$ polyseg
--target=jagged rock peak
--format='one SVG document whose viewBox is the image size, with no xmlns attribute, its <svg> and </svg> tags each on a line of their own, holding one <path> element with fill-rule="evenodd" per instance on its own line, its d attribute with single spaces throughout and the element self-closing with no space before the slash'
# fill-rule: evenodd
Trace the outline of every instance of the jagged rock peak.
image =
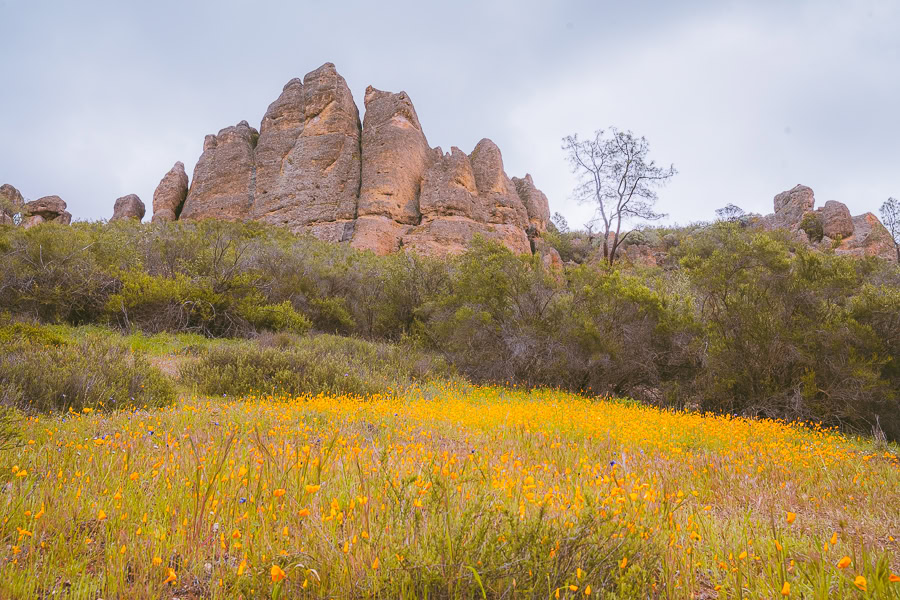
<svg viewBox="0 0 900 600">
<path fill-rule="evenodd" d="M 178 161 L 164 176 L 154 191 L 152 204 L 153 210 L 152 222 L 166 222 L 176 220 L 181 213 L 188 191 L 188 178 L 182 162 Z"/>
<path fill-rule="evenodd" d="M 406 92 L 387 92 L 369 86 L 364 95 L 365 117 L 362 123 L 348 85 L 332 63 L 326 63 L 302 77 L 290 80 L 263 116 L 258 133 L 244 121 L 207 137 L 180 215 L 176 199 L 159 208 L 160 220 L 216 218 L 232 220 L 257 220 L 380 253 L 392 252 L 405 247 L 441 255 L 461 251 L 476 233 L 500 241 L 517 252 L 530 252 L 533 238 L 545 230 L 549 215 L 546 199 L 530 178 L 511 180 L 504 171 L 500 149 L 484 138 L 468 156 L 454 147 L 448 155 L 430 147 L 410 97 Z"/>
</svg>

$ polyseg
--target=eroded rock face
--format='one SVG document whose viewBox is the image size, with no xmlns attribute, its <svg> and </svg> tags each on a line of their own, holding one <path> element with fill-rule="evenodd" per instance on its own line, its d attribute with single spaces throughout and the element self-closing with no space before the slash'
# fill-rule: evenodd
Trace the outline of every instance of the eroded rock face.
<svg viewBox="0 0 900 600">
<path fill-rule="evenodd" d="M 53 195 L 43 197 L 33 201 L 25 203 L 22 208 L 23 221 L 22 223 L 23 227 L 28 228 L 46 222 L 54 222 L 67 225 L 71 223 L 72 215 L 66 209 L 66 203 L 58 196 Z"/>
<path fill-rule="evenodd" d="M 237 125 L 223 129 L 216 136 L 208 135 L 205 140 L 203 152 L 194 170 L 191 185 L 179 219 L 196 220 L 212 218 L 230 221 L 241 221 L 249 217 L 255 189 L 255 150 L 259 133 L 244 120 Z"/>
<path fill-rule="evenodd" d="M 896 260 L 896 250 L 890 233 L 887 229 L 873 213 L 869 212 L 862 215 L 852 217 L 853 229 L 853 234 L 842 239 L 835 253 L 857 256 L 877 256 L 889 260 Z"/>
<path fill-rule="evenodd" d="M 273 224 L 285 225 L 296 231 L 327 231 L 330 238 L 337 231 L 344 232 L 355 217 L 360 183 L 360 124 L 358 111 L 346 82 L 337 72 L 333 64 L 327 63 L 305 76 L 301 87 L 296 81 L 288 84 L 281 96 L 270 108 L 263 122 L 264 144 L 262 149 L 263 157 L 264 187 L 254 202 L 251 218 Z M 293 143 L 281 160 L 277 158 L 294 138 Z M 280 168 L 280 176 L 270 177 L 276 173 Z M 324 224 L 338 222 L 333 227 Z"/>
<path fill-rule="evenodd" d="M 166 222 L 176 220 L 181 212 L 188 193 L 188 178 L 183 163 L 179 161 L 167 173 L 161 180 L 153 194 L 153 213 L 152 222 Z"/>
<path fill-rule="evenodd" d="M 136 194 L 131 194 L 118 198 L 115 202 L 113 215 L 109 221 L 113 221 L 127 219 L 134 219 L 141 221 L 145 214 L 145 206 L 143 202 Z"/>
<path fill-rule="evenodd" d="M 443 216 L 461 216 L 476 219 L 479 207 L 476 197 L 478 193 L 474 174 L 468 156 L 456 147 L 452 147 L 451 152 L 445 155 L 439 149 L 434 153 L 438 155 L 424 175 L 421 185 L 421 193 L 419 199 L 419 209 L 424 221 Z"/>
<path fill-rule="evenodd" d="M 504 171 L 502 159 L 499 149 L 491 140 L 485 138 L 480 141 L 469 156 L 478 191 L 480 210 L 482 219 L 490 223 L 515 225 L 524 229 L 528 224 L 528 215 L 515 187 Z"/>
<path fill-rule="evenodd" d="M 839 237 L 844 238 L 852 235 L 854 231 L 854 225 L 852 217 L 848 208 L 842 203 L 832 200 L 828 200 L 821 210 L 823 229 L 824 236 L 834 239 Z"/>
<path fill-rule="evenodd" d="M 481 140 L 469 156 L 455 147 L 449 154 L 430 148 L 412 103 L 405 92 L 393 93 L 368 87 L 365 94 L 366 120 L 362 123 L 348 86 L 330 62 L 302 78 L 290 80 L 264 114 L 258 135 L 245 121 L 207 138 L 180 216 L 177 197 L 187 178 L 171 171 L 158 187 L 159 207 L 154 194 L 154 220 L 215 218 L 231 220 L 251 219 L 287 227 L 296 232 L 305 232 L 327 241 L 342 242 L 383 254 L 406 248 L 441 256 L 464 251 L 476 234 L 499 241 L 519 253 L 531 252 L 532 241 L 548 227 L 549 211 L 546 197 L 535 186 L 530 176 L 512 180 L 506 175 L 499 149 L 488 139 Z"/>
<path fill-rule="evenodd" d="M 513 176 L 512 181 L 516 188 L 518 194 L 526 210 L 530 225 L 534 227 L 538 232 L 542 232 L 546 231 L 550 220 L 550 213 L 548 200 L 545 194 L 536 188 L 530 173 L 521 179 Z"/>
<path fill-rule="evenodd" d="M 422 179 L 433 155 L 423 132 L 413 105 L 405 92 L 395 93 L 381 91 L 369 86 L 365 95 L 366 112 L 362 132 L 362 162 L 361 185 L 358 209 L 358 216 L 378 215 L 387 217 L 401 224 L 415 225 L 420 221 L 419 196 Z"/>
<path fill-rule="evenodd" d="M 15 225 L 14 216 L 22 212 L 22 207 L 24 203 L 24 199 L 22 195 L 15 187 L 10 184 L 3 184 L 0 188 L 0 224 Z"/>
<path fill-rule="evenodd" d="M 805 213 L 813 210 L 815 201 L 812 189 L 802 185 L 798 185 L 790 190 L 776 195 L 774 199 L 774 227 L 782 227 L 790 229 L 796 228 L 800 223 Z"/>
</svg>

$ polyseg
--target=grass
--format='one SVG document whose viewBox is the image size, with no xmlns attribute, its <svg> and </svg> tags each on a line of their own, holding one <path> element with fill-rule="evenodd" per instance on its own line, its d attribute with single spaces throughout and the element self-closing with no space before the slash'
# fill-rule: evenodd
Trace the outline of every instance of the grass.
<svg viewBox="0 0 900 600">
<path fill-rule="evenodd" d="M 562 392 L 446 386 L 426 394 L 414 387 L 399 395 L 285 397 L 250 397 L 235 401 L 188 398 L 169 408 L 31 417 L 22 427 L 23 444 L 0 451 L 0 597 L 129 598 L 618 598 L 781 598 L 900 598 L 900 543 L 900 465 L 897 448 L 817 429 L 770 421 L 662 411 L 624 402 L 591 401 Z"/>
</svg>

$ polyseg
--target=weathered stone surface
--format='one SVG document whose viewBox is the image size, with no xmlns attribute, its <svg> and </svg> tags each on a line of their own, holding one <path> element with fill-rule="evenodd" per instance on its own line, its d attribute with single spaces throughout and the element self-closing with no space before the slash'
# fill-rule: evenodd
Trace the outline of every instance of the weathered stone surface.
<svg viewBox="0 0 900 600">
<path fill-rule="evenodd" d="M 378 215 L 364 215 L 356 219 L 355 226 L 355 231 L 350 245 L 361 250 L 370 250 L 379 255 L 383 255 L 398 251 L 401 246 L 401 238 L 410 230 L 412 226 L 398 223 L 389 217 Z"/>
<path fill-rule="evenodd" d="M 476 198 L 478 192 L 474 175 L 468 156 L 456 147 L 452 147 L 451 152 L 445 155 L 439 152 L 440 156 L 433 161 L 423 178 L 419 200 L 419 209 L 424 220 L 442 216 L 462 216 L 474 219 L 478 218 L 479 204 Z"/>
<path fill-rule="evenodd" d="M 270 162 L 286 147 L 291 136 L 296 132 L 296 140 L 281 162 L 281 173 L 273 184 L 268 175 L 275 167 L 266 167 L 265 191 L 255 200 L 251 217 L 267 223 L 286 225 L 295 231 L 316 231 L 322 223 L 355 219 L 360 182 L 360 124 L 358 111 L 346 82 L 337 72 L 333 64 L 327 63 L 305 76 L 301 88 L 296 83 L 288 85 L 279 100 L 270 109 L 268 122 L 264 119 L 266 162 Z M 298 122 L 302 104 L 302 129 Z"/>
<path fill-rule="evenodd" d="M 53 195 L 40 198 L 37 200 L 25 203 L 22 208 L 22 227 L 28 228 L 46 222 L 53 222 L 67 225 L 71 223 L 72 216 L 66 209 L 66 204 L 59 196 Z"/>
<path fill-rule="evenodd" d="M 478 191 L 480 211 L 487 214 L 482 219 L 490 223 L 515 225 L 523 229 L 528 225 L 528 214 L 512 182 L 504 172 L 502 158 L 498 147 L 490 140 L 486 138 L 480 141 L 469 156 Z"/>
<path fill-rule="evenodd" d="M 223 129 L 216 136 L 208 135 L 205 140 L 203 152 L 194 170 L 191 185 L 180 218 L 190 220 L 213 218 L 231 221 L 240 221 L 249 217 L 255 186 L 255 149 L 259 133 L 244 120 L 237 125 Z"/>
<path fill-rule="evenodd" d="M 821 210 L 824 235 L 830 238 L 847 237 L 852 235 L 854 231 L 854 224 L 849 209 L 842 203 L 832 200 L 828 200 Z"/>
<path fill-rule="evenodd" d="M 840 244 L 836 250 L 836 254 L 843 254 L 857 256 L 877 256 L 889 260 L 896 260 L 896 251 L 890 233 L 873 213 L 869 212 L 862 215 L 852 217 L 854 230 L 852 235 L 842 239 Z"/>
<path fill-rule="evenodd" d="M 401 238 L 402 247 L 423 255 L 440 257 L 461 254 L 467 249 L 476 235 L 501 243 L 517 254 L 531 254 L 531 246 L 525 231 L 518 226 L 505 224 L 489 224 L 477 222 L 465 217 L 457 216 L 435 217 L 412 230 Z"/>
<path fill-rule="evenodd" d="M 134 219 L 141 221 L 145 214 L 145 206 L 143 202 L 136 194 L 131 194 L 118 198 L 115 202 L 113 215 L 110 220 L 111 221 L 126 219 Z"/>
<path fill-rule="evenodd" d="M 183 163 L 179 161 L 167 172 L 158 185 L 153 194 L 153 213 L 152 222 L 163 222 L 176 220 L 181 212 L 188 193 L 188 178 Z"/>
<path fill-rule="evenodd" d="M 253 211 L 255 215 L 261 216 L 267 210 L 279 204 L 280 182 L 287 157 L 296 144 L 305 124 L 304 96 L 302 79 L 294 78 L 285 85 L 281 94 L 268 108 L 261 122 L 259 139 L 256 150 L 257 177 Z"/>
<path fill-rule="evenodd" d="M 512 177 L 512 181 L 525 208 L 528 218 L 530 224 L 540 232 L 546 231 L 550 220 L 550 213 L 548 200 L 545 194 L 535 187 L 533 180 L 529 173 L 523 178 Z"/>
<path fill-rule="evenodd" d="M 362 132 L 362 162 L 361 185 L 358 209 L 358 216 L 381 215 L 403 224 L 416 224 L 420 221 L 419 200 L 420 186 L 426 170 L 433 156 L 411 101 L 405 92 L 393 93 L 378 90 L 369 85 L 365 95 L 365 115 Z"/>
<path fill-rule="evenodd" d="M 0 188 L 0 225 L 6 224 L 11 225 L 15 224 L 14 216 L 22 212 L 22 207 L 24 203 L 24 199 L 22 195 L 15 187 L 10 184 L 3 184 Z"/>
<path fill-rule="evenodd" d="M 62 224 L 70 224 L 72 216 L 66 209 L 66 204 L 59 196 L 54 195 L 43 197 L 33 201 L 25 203 L 22 208 L 23 227 L 28 228 L 44 222 L 54 222 Z"/>
<path fill-rule="evenodd" d="M 798 185 L 790 190 L 781 193 L 775 196 L 774 201 L 774 223 L 775 227 L 781 227 L 790 229 L 797 228 L 805 213 L 813 210 L 815 201 L 813 190 L 808 187 L 802 185 Z"/>
</svg>

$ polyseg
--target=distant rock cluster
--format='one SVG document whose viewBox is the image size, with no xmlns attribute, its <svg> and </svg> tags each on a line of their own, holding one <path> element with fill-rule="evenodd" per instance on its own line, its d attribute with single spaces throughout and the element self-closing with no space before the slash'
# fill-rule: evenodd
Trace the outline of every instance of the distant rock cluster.
<svg viewBox="0 0 900 600">
<path fill-rule="evenodd" d="M 0 224 L 15 225 L 17 218 L 21 218 L 21 226 L 29 228 L 44 222 L 55 222 L 68 225 L 71 221 L 72 215 L 66 210 L 67 205 L 58 195 L 46 196 L 33 201 L 25 202 L 23 196 L 16 188 L 9 184 L 3 184 L 0 188 Z"/>
<path fill-rule="evenodd" d="M 536 188 L 530 174 L 521 179 L 507 177 L 499 148 L 488 139 L 481 140 L 469 155 L 454 147 L 448 154 L 429 145 L 410 98 L 405 92 L 393 93 L 368 87 L 364 96 L 365 114 L 363 122 L 346 82 L 329 62 L 302 78 L 291 80 L 265 113 L 258 131 L 245 121 L 206 137 L 189 189 L 181 162 L 164 177 L 154 195 L 154 221 L 217 219 L 236 221 L 253 220 L 287 227 L 296 232 L 385 254 L 405 248 L 427 255 L 441 256 L 463 252 L 476 234 L 499 241 L 517 253 L 532 253 L 550 218 L 547 197 Z"/>
<path fill-rule="evenodd" d="M 872 212 L 852 217 L 847 205 L 830 199 L 823 206 L 816 209 L 813 189 L 803 185 L 798 185 L 791 189 L 776 195 L 774 199 L 774 213 L 761 218 L 764 229 L 786 229 L 793 232 L 796 238 L 800 241 L 823 250 L 833 249 L 835 253 L 858 256 L 878 256 L 891 260 L 897 258 L 891 234 Z"/>
</svg>

